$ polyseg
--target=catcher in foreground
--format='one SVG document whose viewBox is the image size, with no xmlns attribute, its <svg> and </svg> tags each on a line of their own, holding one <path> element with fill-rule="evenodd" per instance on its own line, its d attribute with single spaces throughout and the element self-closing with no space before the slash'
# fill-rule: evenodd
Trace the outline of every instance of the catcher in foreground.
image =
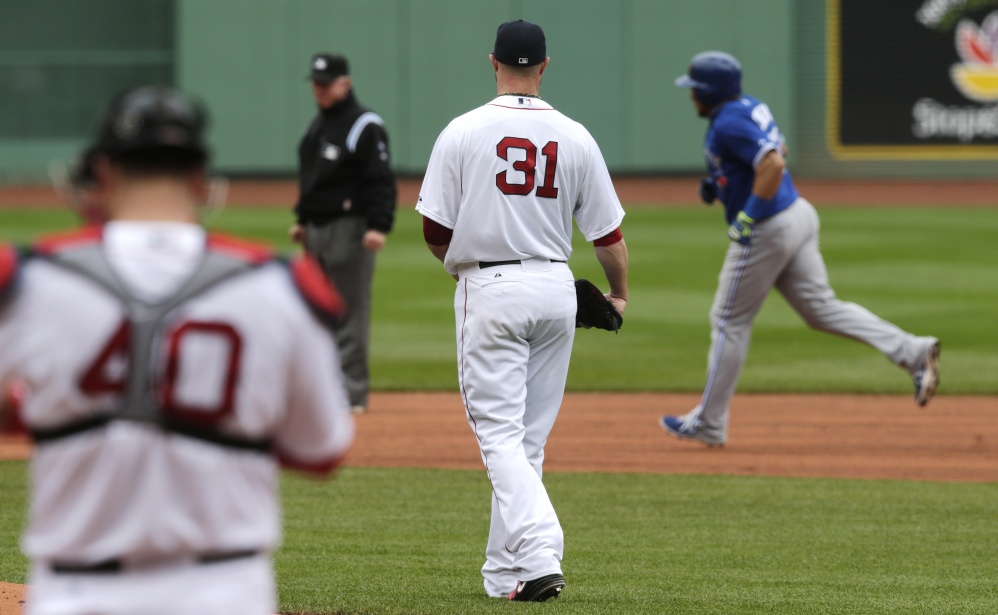
<svg viewBox="0 0 998 615">
<path fill-rule="evenodd" d="M 576 328 L 599 328 L 617 333 L 622 324 L 622 317 L 606 295 L 591 282 L 586 279 L 577 279 L 575 282 L 577 301 Z"/>
</svg>

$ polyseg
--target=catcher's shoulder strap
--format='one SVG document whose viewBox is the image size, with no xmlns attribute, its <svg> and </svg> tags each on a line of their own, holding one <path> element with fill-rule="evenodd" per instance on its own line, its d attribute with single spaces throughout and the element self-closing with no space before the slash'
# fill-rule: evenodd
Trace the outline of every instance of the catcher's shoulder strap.
<svg viewBox="0 0 998 615">
<path fill-rule="evenodd" d="M 46 241 L 36 252 L 38 256 L 53 264 L 89 279 L 120 301 L 125 309 L 128 326 L 128 367 L 125 392 L 118 406 L 106 414 L 44 430 L 37 430 L 32 434 L 37 442 L 47 442 L 106 425 L 114 420 L 130 420 L 154 424 L 164 429 L 231 447 L 268 451 L 271 443 L 265 440 L 247 440 L 226 435 L 208 426 L 187 423 L 163 413 L 154 393 L 155 382 L 151 373 L 152 357 L 157 337 L 167 316 L 181 304 L 223 282 L 268 262 L 273 258 L 269 250 L 253 244 L 235 241 L 221 236 L 209 236 L 205 253 L 201 261 L 180 289 L 161 301 L 149 303 L 133 297 L 105 258 L 99 237 L 95 240 Z"/>
<path fill-rule="evenodd" d="M 95 227 L 85 227 L 68 231 L 45 235 L 38 239 L 28 247 L 17 247 L 11 244 L 5 243 L 0 244 L 0 302 L 12 295 L 18 281 L 20 272 L 26 260 L 38 256 L 48 256 L 78 246 L 94 243 L 99 241 L 101 234 L 99 229 Z"/>
<path fill-rule="evenodd" d="M 85 277 L 103 288 L 123 303 L 131 320 L 161 320 L 172 310 L 184 302 L 233 276 L 252 270 L 274 259 L 273 254 L 268 248 L 247 242 L 242 242 L 220 235 L 209 235 L 203 257 L 190 276 L 174 294 L 159 301 L 150 303 L 134 297 L 111 267 L 103 252 L 98 229 L 56 238 L 46 238 L 34 246 L 34 255 L 55 265 Z"/>
<path fill-rule="evenodd" d="M 250 265 L 260 265 L 274 259 L 276 254 L 267 246 L 220 233 L 210 233 L 207 238 L 207 245 L 208 251 L 226 255 L 234 259 L 245 262 Z"/>
<path fill-rule="evenodd" d="M 98 244 L 102 236 L 102 228 L 98 226 L 87 226 L 76 229 L 45 235 L 39 238 L 32 247 L 32 253 L 43 256 L 51 256 L 70 251 L 76 248 Z"/>
<path fill-rule="evenodd" d="M 301 253 L 287 262 L 293 283 L 307 304 L 320 321 L 332 328 L 338 326 L 346 311 L 346 305 L 340 294 L 324 273 L 316 259 L 308 253 Z"/>
<path fill-rule="evenodd" d="M 322 270 L 321 266 L 314 256 L 305 251 L 289 259 L 279 259 L 288 269 L 295 287 L 303 299 L 321 321 L 332 327 L 337 326 L 346 312 L 346 304 L 341 295 Z M 219 234 L 214 234 L 209 237 L 209 249 L 243 260 L 252 265 L 257 265 L 277 259 L 272 251 L 267 247 Z"/>
</svg>

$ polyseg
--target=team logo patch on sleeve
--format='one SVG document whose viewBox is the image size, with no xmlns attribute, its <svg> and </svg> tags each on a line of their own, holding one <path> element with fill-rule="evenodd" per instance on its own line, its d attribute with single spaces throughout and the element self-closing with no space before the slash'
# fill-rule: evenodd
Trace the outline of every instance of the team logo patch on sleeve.
<svg viewBox="0 0 998 615">
<path fill-rule="evenodd" d="M 322 157 L 328 160 L 333 161 L 337 160 L 340 155 L 340 148 L 333 144 L 327 142 L 323 144 L 321 151 Z"/>
<path fill-rule="evenodd" d="M 310 255 L 304 254 L 294 258 L 289 265 L 293 281 L 308 304 L 324 322 L 335 327 L 346 313 L 346 305 L 339 293 L 333 285 L 326 277 L 317 261 Z"/>
</svg>

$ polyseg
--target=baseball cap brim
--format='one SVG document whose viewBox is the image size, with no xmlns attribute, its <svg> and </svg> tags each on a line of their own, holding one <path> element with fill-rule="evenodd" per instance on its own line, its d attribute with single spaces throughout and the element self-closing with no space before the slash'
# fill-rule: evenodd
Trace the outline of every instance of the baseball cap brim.
<svg viewBox="0 0 998 615">
<path fill-rule="evenodd" d="M 336 80 L 339 77 L 332 77 L 328 75 L 320 74 L 311 74 L 306 77 L 306 81 L 310 81 L 324 84 L 328 84 Z"/>
<path fill-rule="evenodd" d="M 683 75 L 675 79 L 675 85 L 679 87 L 688 88 L 694 88 L 703 86 L 704 84 L 695 80 L 694 80 L 687 75 Z"/>
</svg>

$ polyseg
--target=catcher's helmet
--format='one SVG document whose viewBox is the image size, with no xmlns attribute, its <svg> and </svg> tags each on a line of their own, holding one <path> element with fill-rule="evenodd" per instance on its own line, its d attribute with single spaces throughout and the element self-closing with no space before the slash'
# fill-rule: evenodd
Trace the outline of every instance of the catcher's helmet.
<svg viewBox="0 0 998 615">
<path fill-rule="evenodd" d="M 96 149 L 113 157 L 119 157 L 156 150 L 168 150 L 189 154 L 195 157 L 207 157 L 207 148 L 203 140 L 203 134 L 206 123 L 206 114 L 202 107 L 190 98 L 174 89 L 151 86 L 144 86 L 122 93 L 113 100 L 101 124 Z"/>
<path fill-rule="evenodd" d="M 740 95 L 742 71 L 739 61 L 729 54 L 717 51 L 708 51 L 695 55 L 690 63 L 687 74 L 679 77 L 675 80 L 675 84 L 680 87 L 692 88 L 694 95 L 698 101 L 707 106 L 713 106 Z"/>
</svg>

